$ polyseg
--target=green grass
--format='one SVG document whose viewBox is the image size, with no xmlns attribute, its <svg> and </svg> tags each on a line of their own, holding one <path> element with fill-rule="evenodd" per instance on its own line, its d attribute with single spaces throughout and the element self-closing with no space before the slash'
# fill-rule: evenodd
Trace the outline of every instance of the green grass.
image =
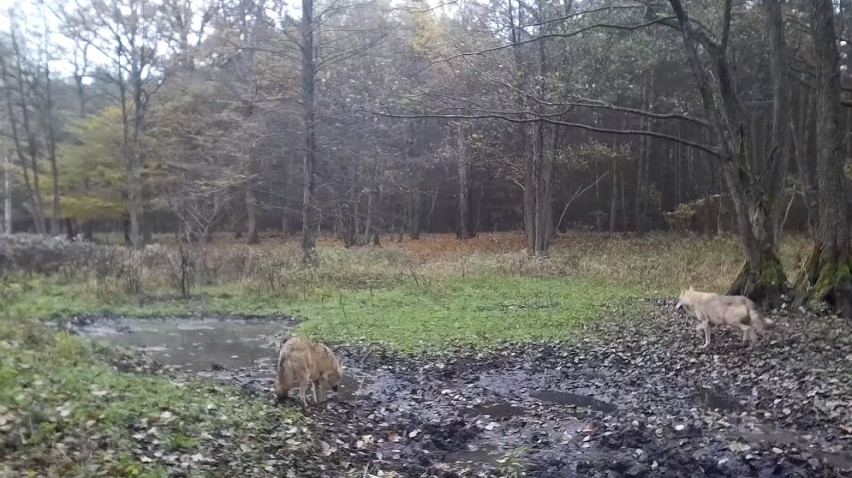
<svg viewBox="0 0 852 478">
<path fill-rule="evenodd" d="M 161 441 L 163 453 L 210 454 L 210 450 L 223 445 L 213 434 L 225 430 L 229 432 L 229 446 L 240 450 L 239 444 L 268 433 L 270 427 L 292 426 L 300 421 L 300 415 L 289 407 L 272 407 L 267 401 L 247 398 L 238 389 L 194 380 L 177 382 L 164 376 L 120 373 L 103 359 L 119 359 L 120 353 L 63 333 L 55 334 L 33 321 L 0 319 L 0 419 L 0 476 L 23 476 L 36 471 L 42 476 L 107 476 L 122 477 L 165 476 L 165 469 L 152 452 L 148 463 L 134 453 L 141 433 Z M 257 449 L 243 459 L 260 461 L 269 450 Z M 81 449 L 88 457 L 81 461 L 72 454 Z"/>
<path fill-rule="evenodd" d="M 188 300 L 147 300 L 140 304 L 132 298 L 120 297 L 111 302 L 87 295 L 71 286 L 42 281 L 26 284 L 8 305 L 6 314 L 16 317 L 67 317 L 102 312 L 140 316 L 200 313 L 272 314 L 296 315 L 305 320 L 297 331 L 325 340 L 377 342 L 405 352 L 436 349 L 444 350 L 458 346 L 489 346 L 508 341 L 569 338 L 581 321 L 625 312 L 618 308 L 626 299 L 644 296 L 642 288 L 619 285 L 598 280 L 546 277 L 511 277 L 490 275 L 419 282 L 407 281 L 395 286 L 372 289 L 318 289 L 301 298 L 295 298 L 215 287 L 204 288 L 196 298 Z"/>
<path fill-rule="evenodd" d="M 444 350 L 459 346 L 492 346 L 502 342 L 569 338 L 577 325 L 587 320 L 622 312 L 614 310 L 628 299 L 643 295 L 640 289 L 587 280 L 546 278 L 475 277 L 450 280 L 428 286 L 409 284 L 375 290 L 342 291 L 321 301 L 315 300 L 293 304 L 291 311 L 305 319 L 299 331 L 308 335 L 331 341 L 355 340 L 385 344 L 401 351 Z"/>
</svg>

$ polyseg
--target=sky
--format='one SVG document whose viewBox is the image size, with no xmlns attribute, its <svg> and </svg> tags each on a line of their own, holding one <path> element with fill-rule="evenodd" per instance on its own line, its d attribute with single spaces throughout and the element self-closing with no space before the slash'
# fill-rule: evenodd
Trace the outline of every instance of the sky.
<svg viewBox="0 0 852 478">
<path fill-rule="evenodd" d="M 10 31 L 9 10 L 13 8 L 18 12 L 18 21 L 24 31 L 28 29 L 39 32 L 43 31 L 43 25 L 41 11 L 41 2 L 37 0 L 0 0 L 0 30 L 6 32 Z M 60 21 L 51 12 L 49 8 L 44 7 L 47 14 L 48 27 L 51 32 L 50 43 L 69 53 L 73 50 L 74 42 L 60 33 Z M 73 71 L 72 63 L 59 54 L 54 54 L 50 64 L 51 70 L 69 78 Z M 94 48 L 89 48 L 87 54 L 90 65 L 111 63 L 108 58 Z M 453 0 L 426 0 L 429 6 L 449 13 L 452 8 Z M 290 0 L 287 9 L 289 14 L 296 18 L 301 16 L 301 5 L 300 0 Z M 391 0 L 391 5 L 403 4 L 406 0 Z M 41 46 L 31 43 L 29 48 L 36 50 Z M 61 1 L 47 0 L 48 4 L 53 3 L 66 4 Z M 167 47 L 164 43 L 160 51 L 167 51 Z M 200 0 L 189 0 L 197 5 Z"/>
</svg>

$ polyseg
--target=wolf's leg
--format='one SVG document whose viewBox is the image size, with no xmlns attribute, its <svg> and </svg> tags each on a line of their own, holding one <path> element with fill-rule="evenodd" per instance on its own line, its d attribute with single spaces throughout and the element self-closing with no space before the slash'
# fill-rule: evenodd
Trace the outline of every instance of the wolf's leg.
<svg viewBox="0 0 852 478">
<path fill-rule="evenodd" d="M 738 325 L 738 326 L 741 330 L 743 333 L 742 342 L 745 343 L 750 339 L 750 335 L 749 331 L 752 329 L 749 326 L 741 324 L 742 325 Z"/>
<path fill-rule="evenodd" d="M 327 399 L 327 390 L 325 386 L 323 384 L 323 380 L 319 378 L 316 383 L 319 388 L 319 393 L 320 401 L 324 403 Z"/>
<path fill-rule="evenodd" d="M 302 380 L 299 385 L 299 397 L 302 403 L 303 407 L 307 407 L 306 390 L 308 385 L 308 381 Z"/>
<path fill-rule="evenodd" d="M 704 337 L 705 341 L 701 348 L 704 349 L 708 348 L 710 344 L 711 336 L 710 329 L 710 325 L 708 321 L 705 321 L 700 324 L 699 329 L 702 329 L 704 333 Z"/>
<path fill-rule="evenodd" d="M 314 402 L 315 404 L 319 403 L 318 398 L 318 392 L 317 390 L 319 386 L 319 380 L 315 380 L 313 381 L 312 382 L 312 391 Z"/>
<path fill-rule="evenodd" d="M 748 330 L 749 339 L 750 339 L 748 348 L 750 349 L 754 348 L 757 343 L 758 339 L 757 335 L 755 331 L 752 327 L 749 327 Z"/>
</svg>

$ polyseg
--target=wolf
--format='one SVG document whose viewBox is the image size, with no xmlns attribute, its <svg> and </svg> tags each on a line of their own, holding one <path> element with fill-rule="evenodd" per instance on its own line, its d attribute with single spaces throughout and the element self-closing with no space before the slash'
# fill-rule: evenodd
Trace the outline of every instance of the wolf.
<svg viewBox="0 0 852 478">
<path fill-rule="evenodd" d="M 303 405 L 307 407 L 306 390 L 310 383 L 315 404 L 319 403 L 318 396 L 318 388 L 322 389 L 319 394 L 324 401 L 322 386 L 327 386 L 336 392 L 343 377 L 343 370 L 337 358 L 328 346 L 311 339 L 303 337 L 291 337 L 281 347 L 276 365 L 276 374 L 275 393 L 279 402 L 286 399 L 289 392 L 295 385 L 299 385 L 299 397 Z"/>
<path fill-rule="evenodd" d="M 753 347 L 757 341 L 756 331 L 763 331 L 773 326 L 774 322 L 767 318 L 762 317 L 753 301 L 743 296 L 729 296 L 697 291 L 691 286 L 687 289 L 682 291 L 675 309 L 685 309 L 701 321 L 695 330 L 703 331 L 705 341 L 701 348 L 707 348 L 710 343 L 710 325 L 733 325 L 743 330 L 743 342 L 749 341 L 749 348 Z"/>
</svg>

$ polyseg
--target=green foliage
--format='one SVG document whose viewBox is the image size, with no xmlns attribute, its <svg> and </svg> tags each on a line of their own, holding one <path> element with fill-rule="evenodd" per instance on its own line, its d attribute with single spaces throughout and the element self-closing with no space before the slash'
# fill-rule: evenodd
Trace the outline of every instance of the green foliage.
<svg viewBox="0 0 852 478">
<path fill-rule="evenodd" d="M 732 206 L 728 195 L 714 194 L 691 201 L 678 204 L 675 210 L 663 213 L 664 218 L 667 223 L 672 229 L 682 231 L 682 230 L 699 229 L 711 223 L 715 226 L 719 213 L 730 220 Z"/>
<path fill-rule="evenodd" d="M 58 154 L 60 165 L 59 185 L 62 193 L 60 198 L 62 215 L 81 221 L 96 220 L 115 220 L 123 218 L 126 214 L 126 175 L 123 158 L 123 136 L 121 112 L 117 106 L 111 106 L 94 115 L 78 121 L 71 127 L 71 134 L 76 139 L 59 145 Z"/>
<path fill-rule="evenodd" d="M 777 256 L 773 255 L 766 259 L 762 264 L 760 275 L 761 282 L 768 285 L 783 286 L 786 282 L 786 278 L 782 264 L 780 260 Z"/>
<path fill-rule="evenodd" d="M 587 171 L 595 164 L 600 164 L 609 167 L 614 160 L 617 164 L 621 164 L 629 160 L 631 156 L 629 147 L 625 145 L 615 145 L 603 143 L 593 140 L 591 140 L 578 146 L 568 148 L 555 152 L 554 160 L 565 165 L 569 171 Z"/>
</svg>

